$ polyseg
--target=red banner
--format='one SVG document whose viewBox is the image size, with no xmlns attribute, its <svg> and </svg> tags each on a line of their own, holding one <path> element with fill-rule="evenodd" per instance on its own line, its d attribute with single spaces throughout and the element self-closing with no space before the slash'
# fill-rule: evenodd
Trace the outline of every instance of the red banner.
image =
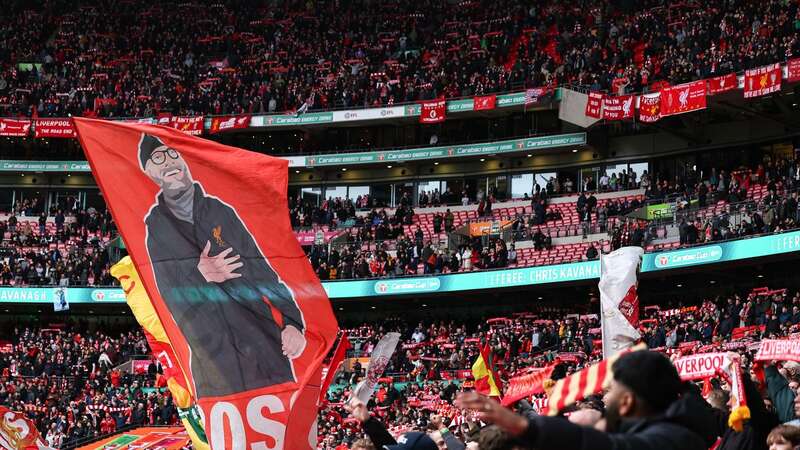
<svg viewBox="0 0 800 450">
<path fill-rule="evenodd" d="M 190 117 L 178 116 L 172 116 L 170 122 L 170 126 L 185 133 L 197 136 L 203 134 L 204 116 L 194 116 Z"/>
<path fill-rule="evenodd" d="M 754 69 L 748 70 L 745 73 L 744 98 L 751 98 L 761 96 L 780 91 L 781 87 L 781 80 L 782 78 L 781 65 L 778 63 L 773 64 Z"/>
<path fill-rule="evenodd" d="M 800 340 L 782 340 L 766 339 L 761 341 L 755 360 L 760 361 L 769 361 L 773 360 L 788 361 L 800 361 Z"/>
<path fill-rule="evenodd" d="M 788 61 L 787 64 L 787 70 L 788 74 L 787 81 L 790 82 L 794 82 L 800 80 L 800 58 L 796 58 Z"/>
<path fill-rule="evenodd" d="M 150 365 L 152 361 L 148 359 L 146 360 L 132 360 L 132 373 L 137 374 L 147 374 Z"/>
<path fill-rule="evenodd" d="M 167 126 L 171 126 L 172 119 L 173 117 L 171 113 L 165 112 L 161 112 L 156 115 L 157 124 Z"/>
<path fill-rule="evenodd" d="M 478 96 L 473 98 L 474 104 L 473 108 L 475 111 L 484 110 L 491 110 L 495 109 L 496 105 L 496 95 L 492 94 L 493 95 L 482 96 Z"/>
<path fill-rule="evenodd" d="M 589 92 L 586 106 L 585 110 L 585 114 L 587 117 L 598 118 L 598 119 L 602 117 L 602 106 L 604 98 L 604 94 L 599 92 Z"/>
<path fill-rule="evenodd" d="M 725 353 L 706 353 L 704 354 L 699 354 L 683 357 L 678 359 L 673 362 L 681 378 L 686 381 L 695 380 L 711 377 L 716 375 L 717 371 L 722 369 Z"/>
<path fill-rule="evenodd" d="M 79 118 L 74 120 L 82 147 L 174 351 L 177 364 L 188 376 L 191 391 L 206 419 L 206 432 L 212 449 L 255 448 L 310 450 L 315 445 L 307 438 L 316 418 L 322 363 L 335 338 L 338 329 L 327 296 L 292 232 L 287 209 L 288 161 L 197 138 L 175 130 L 149 125 L 135 125 Z"/>
<path fill-rule="evenodd" d="M 230 130 L 245 129 L 250 126 L 251 116 L 247 115 L 242 115 L 238 116 L 229 116 L 215 117 L 211 119 L 211 123 L 209 133 L 213 134 Z"/>
<path fill-rule="evenodd" d="M 419 122 L 425 124 L 439 123 L 444 121 L 446 117 L 446 101 L 442 99 L 428 102 L 423 102 L 421 105 L 421 112 Z"/>
<path fill-rule="evenodd" d="M 547 367 L 539 369 L 531 373 L 509 379 L 508 387 L 502 400 L 503 406 L 508 406 L 524 398 L 544 392 L 543 382 L 550 378 L 555 367 L 555 364 Z"/>
<path fill-rule="evenodd" d="M 0 119 L 0 136 L 13 137 L 25 137 L 29 135 L 31 124 L 31 119 Z"/>
<path fill-rule="evenodd" d="M 609 96 L 604 97 L 603 102 L 603 118 L 606 120 L 621 120 L 633 117 L 634 111 L 634 105 L 635 95 L 625 95 L 623 96 L 617 96 L 613 97 Z"/>
<path fill-rule="evenodd" d="M 645 123 L 652 123 L 657 121 L 661 118 L 660 107 L 661 92 L 650 94 L 645 94 L 640 96 L 639 111 L 639 121 Z"/>
<path fill-rule="evenodd" d="M 678 114 L 686 113 L 706 108 L 706 83 L 704 79 L 692 82 L 665 88 L 661 91 L 660 108 L 660 113 L 662 117 Z"/>
<path fill-rule="evenodd" d="M 71 119 L 67 118 L 63 118 L 61 119 L 35 119 L 34 124 L 35 138 L 73 138 L 77 137 Z"/>
<path fill-rule="evenodd" d="M 338 343 L 324 377 L 320 391 L 319 403 L 321 404 L 325 402 L 327 398 L 327 392 L 338 370 L 346 355 L 346 353 L 351 347 L 347 332 L 343 332 Z"/>
<path fill-rule="evenodd" d="M 716 77 L 708 79 L 708 91 L 709 95 L 713 95 L 721 93 L 735 89 L 737 87 L 738 83 L 737 77 L 735 73 L 731 73 L 726 75 Z"/>
</svg>

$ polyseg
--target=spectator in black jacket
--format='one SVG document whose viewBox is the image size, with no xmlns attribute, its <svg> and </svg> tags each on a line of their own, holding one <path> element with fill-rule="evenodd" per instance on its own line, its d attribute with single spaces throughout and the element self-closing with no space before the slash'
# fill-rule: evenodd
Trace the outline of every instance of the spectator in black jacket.
<svg viewBox="0 0 800 450">
<path fill-rule="evenodd" d="M 714 417 L 708 410 L 703 399 L 693 391 L 682 392 L 684 388 L 676 370 L 667 357 L 658 353 L 647 351 L 640 351 L 623 355 L 614 365 L 614 378 L 606 398 L 605 432 L 592 428 L 577 425 L 556 417 L 543 417 L 525 418 L 501 406 L 495 401 L 473 392 L 462 394 L 459 398 L 462 405 L 476 411 L 480 420 L 494 423 L 516 437 L 520 444 L 540 450 L 570 450 L 574 449 L 617 450 L 707 450 L 714 442 L 716 437 L 713 431 Z"/>
</svg>

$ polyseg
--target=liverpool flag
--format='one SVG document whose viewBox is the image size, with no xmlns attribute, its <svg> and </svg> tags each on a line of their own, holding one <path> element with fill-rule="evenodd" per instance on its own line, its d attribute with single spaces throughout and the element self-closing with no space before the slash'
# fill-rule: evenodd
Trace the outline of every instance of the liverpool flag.
<svg viewBox="0 0 800 450">
<path fill-rule="evenodd" d="M 607 255 L 601 255 L 600 264 L 601 272 L 599 285 L 601 309 L 601 326 L 603 350 L 603 357 L 608 358 L 619 352 L 632 346 L 641 337 L 638 329 L 639 303 L 637 289 L 637 279 L 643 253 L 643 248 L 630 246 L 621 248 Z"/>
<path fill-rule="evenodd" d="M 661 117 L 660 106 L 661 98 L 661 91 L 649 94 L 644 94 L 639 97 L 639 121 L 645 123 L 652 123 L 658 121 Z"/>
<path fill-rule="evenodd" d="M 165 334 L 174 351 L 174 362 L 185 377 L 189 393 L 201 409 L 204 429 L 212 450 L 255 448 L 305 450 L 315 447 L 309 439 L 314 423 L 322 362 L 336 337 L 337 325 L 326 295 L 291 230 L 286 199 L 288 169 L 286 161 L 201 139 L 167 127 L 75 118 L 74 123 L 81 144 Z"/>
<path fill-rule="evenodd" d="M 477 359 L 473 364 L 471 369 L 475 383 L 475 388 L 478 393 L 494 397 L 500 397 L 502 394 L 502 382 L 497 373 L 493 353 L 488 344 L 484 344 L 480 349 L 480 353 Z"/>
</svg>

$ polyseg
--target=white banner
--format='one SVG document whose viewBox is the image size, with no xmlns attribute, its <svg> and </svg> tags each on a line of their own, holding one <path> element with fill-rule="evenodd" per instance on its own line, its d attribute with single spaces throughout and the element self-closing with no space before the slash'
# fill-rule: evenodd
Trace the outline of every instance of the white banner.
<svg viewBox="0 0 800 450">
<path fill-rule="evenodd" d="M 396 106 L 394 107 L 378 108 L 360 109 L 356 110 L 336 111 L 333 112 L 333 122 L 343 122 L 367 120 L 387 119 L 405 117 L 406 108 L 402 106 Z"/>
<path fill-rule="evenodd" d="M 639 269 L 644 251 L 641 247 L 623 247 L 607 255 L 601 255 L 601 273 L 599 285 L 601 305 L 601 322 L 604 359 L 632 346 L 640 337 L 638 330 L 638 309 L 637 278 Z"/>
<path fill-rule="evenodd" d="M 758 351 L 755 357 L 755 361 L 769 361 L 773 360 L 788 361 L 800 361 L 800 340 L 783 340 L 767 339 L 761 341 Z"/>
<path fill-rule="evenodd" d="M 400 338 L 400 334 L 392 332 L 385 335 L 378 343 L 371 354 L 366 376 L 355 388 L 353 395 L 366 404 L 373 394 L 376 386 L 396 348 Z"/>
<path fill-rule="evenodd" d="M 707 353 L 703 354 L 699 354 L 678 358 L 673 362 L 682 380 L 688 381 L 702 379 L 715 376 L 718 370 L 722 370 L 725 365 L 726 353 Z"/>
</svg>

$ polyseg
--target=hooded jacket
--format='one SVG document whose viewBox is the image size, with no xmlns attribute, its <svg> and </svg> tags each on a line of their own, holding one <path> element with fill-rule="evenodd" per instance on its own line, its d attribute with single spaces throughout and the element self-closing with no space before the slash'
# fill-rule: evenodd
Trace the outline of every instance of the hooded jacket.
<svg viewBox="0 0 800 450">
<path fill-rule="evenodd" d="M 715 442 L 714 419 L 707 407 L 703 405 L 704 400 L 694 393 L 688 392 L 672 404 L 662 415 L 640 419 L 622 421 L 619 433 L 608 433 L 575 424 L 561 418 L 539 416 L 530 418 L 528 429 L 518 440 L 526 446 L 540 450 L 707 450 Z"/>
</svg>

